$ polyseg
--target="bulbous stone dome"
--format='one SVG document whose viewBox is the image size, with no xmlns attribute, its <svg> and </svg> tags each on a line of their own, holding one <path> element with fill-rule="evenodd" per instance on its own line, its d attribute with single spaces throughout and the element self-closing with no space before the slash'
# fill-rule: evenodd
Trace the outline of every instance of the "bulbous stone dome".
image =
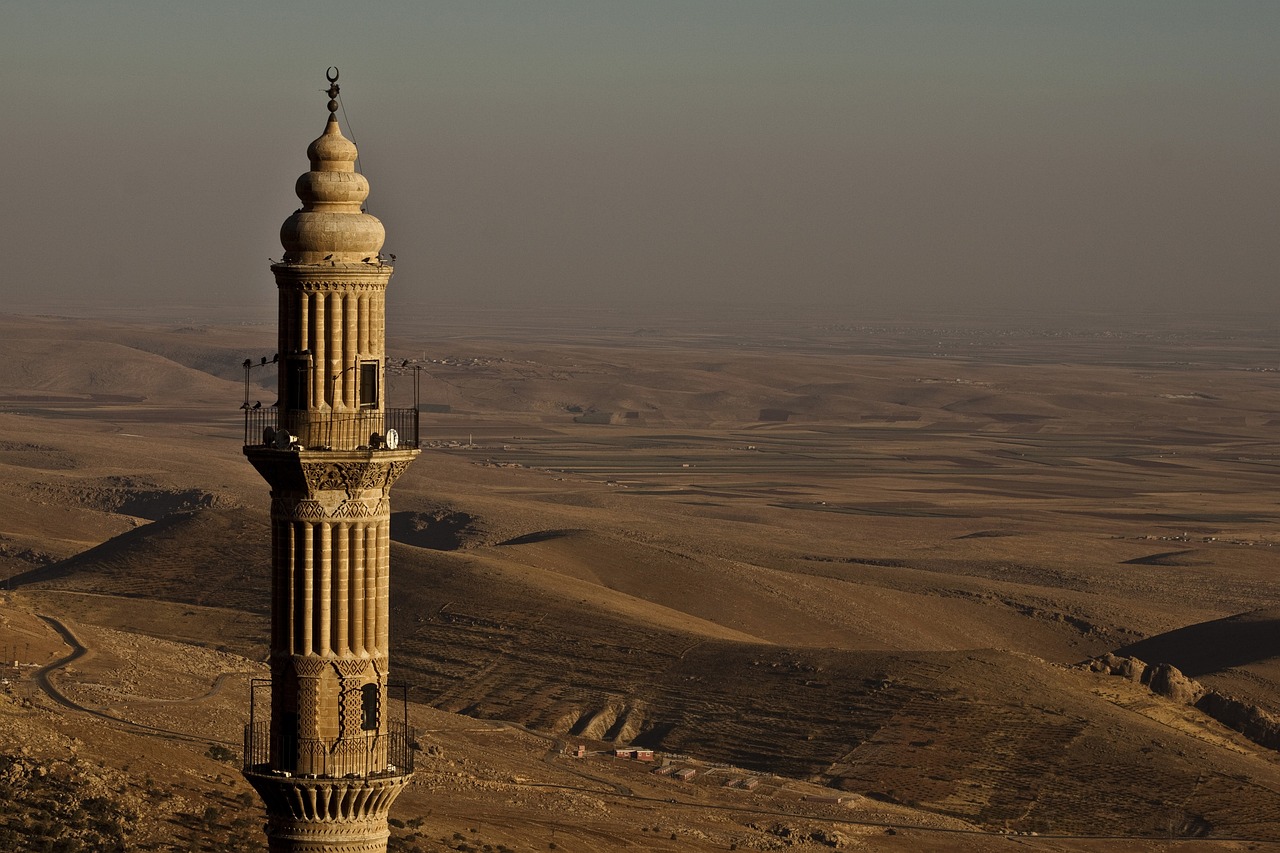
<svg viewBox="0 0 1280 853">
<path fill-rule="evenodd" d="M 291 264 L 313 264 L 327 262 L 358 262 L 377 255 L 385 240 L 385 228 L 376 217 L 361 211 L 361 207 L 369 192 L 368 181 L 355 170 L 357 147 L 342 135 L 335 115 L 331 113 L 323 134 L 311 143 L 307 152 L 312 169 L 298 178 L 294 189 L 304 206 L 288 218 L 281 227 L 281 242 L 285 251 L 284 262 Z"/>
</svg>

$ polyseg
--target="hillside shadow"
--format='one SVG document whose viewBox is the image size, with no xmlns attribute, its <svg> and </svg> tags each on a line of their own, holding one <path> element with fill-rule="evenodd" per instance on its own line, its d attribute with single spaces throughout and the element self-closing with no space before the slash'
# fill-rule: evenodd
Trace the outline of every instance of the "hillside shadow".
<svg viewBox="0 0 1280 853">
<path fill-rule="evenodd" d="M 101 595 L 183 602 L 236 609 L 251 613 L 266 613 L 269 606 L 269 529 L 262 518 L 247 510 L 233 507 L 177 512 L 124 533 L 58 563 L 24 572 L 11 578 L 12 586 L 71 590 Z"/>
<path fill-rule="evenodd" d="M 1116 650 L 1117 655 L 1136 657 L 1150 663 L 1170 663 L 1192 678 L 1280 656 L 1280 609 L 1267 609 L 1189 626 L 1149 638 Z"/>
<path fill-rule="evenodd" d="M 1208 561 L 1187 559 L 1188 556 L 1198 552 L 1194 549 L 1183 549 L 1173 551 L 1161 552 L 1123 561 L 1120 565 L 1133 565 L 1179 567 L 1189 567 L 1209 565 Z"/>
<path fill-rule="evenodd" d="M 509 546 L 530 544 L 570 537 L 582 531 L 572 529 L 554 529 L 533 532 L 502 541 L 498 546 Z"/>
<path fill-rule="evenodd" d="M 11 576 L 8 580 L 9 588 L 18 588 L 27 585 L 59 580 L 76 574 L 85 568 L 136 549 L 145 549 L 152 538 L 182 526 L 184 520 L 178 513 L 125 532 L 81 553 L 60 561 Z"/>
<path fill-rule="evenodd" d="M 391 513 L 390 534 L 393 540 L 410 546 L 439 551 L 452 551 L 463 547 L 473 529 L 475 519 L 469 513 L 446 510 L 439 510 L 432 512 L 422 512 L 408 511 Z"/>
</svg>

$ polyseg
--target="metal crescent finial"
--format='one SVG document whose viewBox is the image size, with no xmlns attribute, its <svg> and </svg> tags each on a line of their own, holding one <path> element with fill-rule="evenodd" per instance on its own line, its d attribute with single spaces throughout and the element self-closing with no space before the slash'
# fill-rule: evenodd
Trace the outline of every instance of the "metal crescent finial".
<svg viewBox="0 0 1280 853">
<path fill-rule="evenodd" d="M 339 75 L 339 69 L 335 66 L 331 66 L 326 69 L 326 77 L 330 85 L 327 93 L 329 98 L 328 109 L 331 114 L 335 114 L 339 107 L 337 99 L 340 89 L 337 82 Z"/>
</svg>

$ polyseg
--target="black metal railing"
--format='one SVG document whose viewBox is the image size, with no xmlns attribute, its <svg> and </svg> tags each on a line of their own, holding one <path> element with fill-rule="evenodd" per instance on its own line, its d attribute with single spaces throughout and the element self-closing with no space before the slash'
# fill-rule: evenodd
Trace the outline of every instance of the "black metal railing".
<svg viewBox="0 0 1280 853">
<path fill-rule="evenodd" d="M 287 737 L 281 734 L 272 735 L 269 723 L 252 723 L 244 728 L 244 770 L 266 775 L 275 772 L 326 778 L 406 775 L 413 771 L 415 734 L 412 728 L 399 721 L 391 720 L 385 733 L 369 732 L 353 737 L 331 739 Z"/>
<path fill-rule="evenodd" d="M 398 435 L 398 447 L 415 448 L 419 447 L 419 411 L 415 408 L 399 408 L 380 410 L 364 410 L 353 413 L 330 413 L 306 411 L 284 411 L 271 407 L 267 408 L 245 408 L 244 413 L 244 445 L 249 446 L 262 446 L 275 442 L 275 436 L 283 430 L 292 438 L 291 444 L 303 449 L 355 450 L 366 449 L 383 449 L 388 447 L 387 432 L 392 429 Z"/>
</svg>

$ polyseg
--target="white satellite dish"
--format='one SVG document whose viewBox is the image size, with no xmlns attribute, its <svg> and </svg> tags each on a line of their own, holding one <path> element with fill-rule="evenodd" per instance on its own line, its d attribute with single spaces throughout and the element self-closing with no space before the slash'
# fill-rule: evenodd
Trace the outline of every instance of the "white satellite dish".
<svg viewBox="0 0 1280 853">
<path fill-rule="evenodd" d="M 274 444 L 277 449 L 286 450 L 290 448 L 294 441 L 294 437 L 289 434 L 286 430 L 280 430 L 275 433 L 274 440 Z"/>
<path fill-rule="evenodd" d="M 398 433 L 394 428 L 386 430 L 385 441 L 387 448 L 393 450 L 397 448 L 399 441 Z"/>
</svg>

